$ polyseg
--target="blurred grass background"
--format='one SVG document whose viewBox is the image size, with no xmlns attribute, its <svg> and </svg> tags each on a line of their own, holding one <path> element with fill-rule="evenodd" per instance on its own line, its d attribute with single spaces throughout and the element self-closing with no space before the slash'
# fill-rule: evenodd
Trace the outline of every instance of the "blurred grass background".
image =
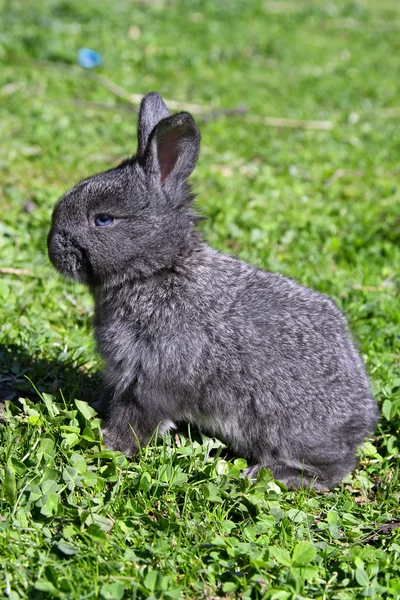
<svg viewBox="0 0 400 600">
<path fill-rule="evenodd" d="M 0 71 L 0 177 L 2 216 L 1 259 L 4 267 L 33 269 L 35 277 L 2 276 L 4 321 L 0 333 L 35 353 L 58 358 L 66 346 L 81 354 L 81 347 L 91 347 L 87 332 L 90 303 L 84 291 L 74 291 L 74 302 L 65 290 L 75 289 L 69 283 L 53 290 L 47 280 L 46 236 L 51 208 L 58 197 L 79 179 L 113 165 L 136 150 L 136 107 L 108 90 L 97 76 L 76 66 L 79 48 L 91 47 L 101 53 L 104 63 L 96 73 L 130 93 L 143 94 L 154 89 L 174 101 L 204 106 L 204 116 L 198 116 L 202 133 L 201 157 L 193 179 L 200 212 L 210 219 L 203 226 L 208 241 L 221 250 L 232 252 L 263 267 L 281 271 L 336 297 L 348 313 L 373 369 L 383 360 L 398 364 L 398 312 L 394 299 L 398 289 L 400 220 L 398 179 L 400 103 L 398 99 L 400 5 L 394 0 L 316 1 L 252 1 L 164 0 L 103 2 L 54 1 L 38 2 L 1 0 Z M 329 130 L 264 126 L 263 117 L 328 121 Z M 209 112 L 246 107 L 244 113 L 210 118 Z M 26 319 L 21 327 L 15 325 L 16 316 Z"/>
</svg>

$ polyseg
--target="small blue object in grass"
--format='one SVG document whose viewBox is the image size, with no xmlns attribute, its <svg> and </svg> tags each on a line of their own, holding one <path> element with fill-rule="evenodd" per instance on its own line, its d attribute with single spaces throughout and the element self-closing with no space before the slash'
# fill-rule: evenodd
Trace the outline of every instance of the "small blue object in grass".
<svg viewBox="0 0 400 600">
<path fill-rule="evenodd" d="M 102 63 L 102 58 L 100 54 L 93 50 L 88 48 L 81 48 L 78 52 L 78 64 L 82 67 L 86 69 L 91 69 L 100 66 Z"/>
</svg>

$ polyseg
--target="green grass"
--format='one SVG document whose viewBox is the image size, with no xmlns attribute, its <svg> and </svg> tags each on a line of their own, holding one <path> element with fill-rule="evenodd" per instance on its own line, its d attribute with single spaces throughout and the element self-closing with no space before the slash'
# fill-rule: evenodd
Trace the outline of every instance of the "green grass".
<svg viewBox="0 0 400 600">
<path fill-rule="evenodd" d="M 9 400 L 0 428 L 0 597 L 19 598 L 111 599 L 150 598 L 339 599 L 400 597 L 399 429 L 400 421 L 400 195 L 399 184 L 400 142 L 398 86 L 400 79 L 400 5 L 397 0 L 291 0 L 168 0 L 0 1 L 0 187 L 0 268 L 27 269 L 29 274 L 0 273 L 0 399 Z M 349 318 L 383 411 L 376 435 L 360 452 L 360 467 L 338 488 L 323 496 L 309 491 L 288 492 L 265 471 L 253 485 L 239 476 L 244 460 L 231 461 L 218 441 L 178 436 L 152 442 L 134 461 L 100 447 L 99 422 L 87 404 L 99 390 L 101 365 L 94 348 L 91 331 L 92 302 L 84 288 L 58 279 L 46 257 L 46 237 L 52 207 L 59 196 L 79 179 L 116 164 L 136 149 L 136 112 L 87 73 L 75 66 L 77 49 L 87 46 L 99 50 L 105 61 L 99 72 L 133 94 L 156 90 L 173 100 L 200 104 L 211 110 L 247 105 L 246 115 L 221 116 L 202 124 L 202 153 L 193 178 L 200 213 L 209 218 L 201 225 L 210 244 L 268 269 L 277 270 L 334 297 Z M 267 127 L 251 120 L 261 116 L 332 121 L 331 130 Z"/>
</svg>

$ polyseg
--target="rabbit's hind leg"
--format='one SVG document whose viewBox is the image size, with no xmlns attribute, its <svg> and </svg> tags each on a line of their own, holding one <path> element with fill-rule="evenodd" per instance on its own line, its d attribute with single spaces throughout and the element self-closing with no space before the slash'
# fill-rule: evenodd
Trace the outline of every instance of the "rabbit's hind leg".
<svg viewBox="0 0 400 600">
<path fill-rule="evenodd" d="M 257 477 L 258 472 L 262 465 L 260 464 L 256 464 L 246 468 L 242 471 L 242 475 L 247 477 L 251 480 L 255 480 Z"/>
<path fill-rule="evenodd" d="M 255 464 L 243 470 L 243 475 L 254 481 L 257 477 L 257 473 L 261 467 L 270 469 L 275 480 L 282 482 L 288 490 L 297 489 L 303 489 L 309 487 L 317 491 L 322 491 L 328 488 L 324 485 L 319 483 L 315 475 L 305 471 L 300 471 L 294 468 L 281 465 Z"/>
<path fill-rule="evenodd" d="M 275 478 L 283 482 L 288 489 L 303 489 L 308 488 L 318 492 L 325 492 L 337 486 L 348 473 L 353 470 L 356 464 L 356 460 L 353 451 L 343 458 L 330 462 L 315 462 L 297 467 L 296 465 L 277 465 L 271 469 Z"/>
</svg>

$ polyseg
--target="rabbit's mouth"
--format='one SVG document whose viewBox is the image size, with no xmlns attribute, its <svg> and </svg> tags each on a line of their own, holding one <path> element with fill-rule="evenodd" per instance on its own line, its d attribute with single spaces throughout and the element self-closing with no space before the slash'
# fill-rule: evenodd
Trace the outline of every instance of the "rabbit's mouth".
<svg viewBox="0 0 400 600">
<path fill-rule="evenodd" d="M 76 240 L 72 240 L 61 235 L 50 232 L 48 238 L 48 252 L 50 260 L 55 268 L 63 275 L 76 281 L 83 283 L 89 283 L 93 275 L 92 270 L 87 252 Z"/>
</svg>

